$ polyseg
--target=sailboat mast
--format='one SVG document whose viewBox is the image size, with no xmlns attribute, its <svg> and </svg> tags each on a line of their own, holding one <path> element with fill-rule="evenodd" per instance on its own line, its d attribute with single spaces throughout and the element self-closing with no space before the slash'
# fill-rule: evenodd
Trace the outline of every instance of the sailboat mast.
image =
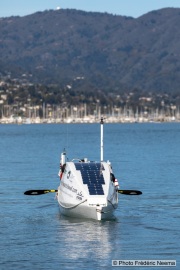
<svg viewBox="0 0 180 270">
<path fill-rule="evenodd" d="M 100 150 L 101 163 L 103 160 L 103 127 L 104 121 L 102 116 L 101 119 L 101 123 L 100 121 L 101 129 L 101 152 Z"/>
</svg>

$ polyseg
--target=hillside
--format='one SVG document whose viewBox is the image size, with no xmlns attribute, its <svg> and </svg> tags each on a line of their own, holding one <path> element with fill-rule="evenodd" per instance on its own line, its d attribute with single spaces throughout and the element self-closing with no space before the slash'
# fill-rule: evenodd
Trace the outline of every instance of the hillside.
<svg viewBox="0 0 180 270">
<path fill-rule="evenodd" d="M 61 86 L 72 83 L 75 88 L 87 91 L 99 89 L 107 91 L 111 91 L 120 92 L 125 90 L 132 91 L 136 88 L 146 92 L 150 91 L 155 92 L 179 93 L 180 77 L 180 30 L 179 26 L 180 18 L 180 9 L 168 8 L 148 13 L 136 19 L 130 17 L 116 16 L 105 13 L 86 12 L 74 10 L 61 10 L 40 12 L 24 17 L 9 17 L 0 19 L 0 73 L 6 71 L 11 72 L 12 77 L 21 77 L 24 73 L 28 76 L 30 81 L 46 84 L 54 83 Z"/>
</svg>

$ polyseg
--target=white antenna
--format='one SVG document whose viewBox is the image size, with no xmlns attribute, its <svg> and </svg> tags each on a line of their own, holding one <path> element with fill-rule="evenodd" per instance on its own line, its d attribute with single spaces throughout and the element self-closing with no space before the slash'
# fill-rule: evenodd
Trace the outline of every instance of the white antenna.
<svg viewBox="0 0 180 270">
<path fill-rule="evenodd" d="M 101 127 L 101 150 L 100 154 L 101 158 L 101 163 L 103 160 L 103 127 L 104 121 L 102 116 L 101 118 L 101 123 L 100 121 Z"/>
</svg>

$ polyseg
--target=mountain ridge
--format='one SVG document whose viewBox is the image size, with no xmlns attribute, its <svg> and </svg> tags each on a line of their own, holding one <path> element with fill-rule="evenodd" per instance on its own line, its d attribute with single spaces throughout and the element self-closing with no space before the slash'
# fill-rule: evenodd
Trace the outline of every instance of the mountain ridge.
<svg viewBox="0 0 180 270">
<path fill-rule="evenodd" d="M 87 90 L 92 89 L 104 89 L 104 91 L 132 91 L 137 88 L 146 92 L 150 91 L 155 92 L 178 92 L 180 81 L 180 55 L 179 51 L 180 43 L 180 31 L 178 27 L 178 23 L 180 19 L 180 8 L 167 8 L 150 12 L 137 18 L 122 16 L 105 13 L 80 11 L 71 9 L 39 12 L 22 17 L 9 17 L 0 19 L 0 52 L 1 56 L 0 65 L 0 71 L 2 74 L 5 70 L 11 73 L 13 77 L 19 77 L 25 72 L 32 82 L 38 82 L 46 84 L 55 83 L 62 86 L 72 82 L 77 78 L 81 78 L 77 87 L 83 88 Z"/>
</svg>

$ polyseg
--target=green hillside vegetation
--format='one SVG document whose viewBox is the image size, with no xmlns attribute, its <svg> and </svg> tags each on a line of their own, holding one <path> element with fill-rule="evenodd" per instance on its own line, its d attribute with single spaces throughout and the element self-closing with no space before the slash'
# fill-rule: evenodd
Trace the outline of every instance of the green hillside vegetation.
<svg viewBox="0 0 180 270">
<path fill-rule="evenodd" d="M 17 101 L 23 104 L 29 96 L 34 104 L 45 102 L 51 104 L 67 103 L 72 104 L 85 103 L 89 104 L 99 102 L 104 105 L 114 104 L 118 106 L 128 104 L 135 107 L 142 102 L 142 97 L 151 98 L 151 106 L 160 106 L 162 101 L 169 105 L 179 105 L 180 95 L 179 87 L 180 83 L 180 30 L 179 26 L 180 18 L 180 9 L 168 8 L 148 13 L 136 19 L 129 17 L 112 15 L 105 13 L 86 12 L 75 10 L 51 10 L 37 13 L 23 17 L 0 18 L 0 66 L 1 80 L 9 74 L 11 89 L 15 80 L 20 82 L 21 87 L 16 87 L 16 91 L 9 91 L 7 87 L 1 85 L 1 93 L 8 96 L 8 104 L 12 104 Z M 22 84 L 25 77 L 26 83 Z"/>
</svg>

